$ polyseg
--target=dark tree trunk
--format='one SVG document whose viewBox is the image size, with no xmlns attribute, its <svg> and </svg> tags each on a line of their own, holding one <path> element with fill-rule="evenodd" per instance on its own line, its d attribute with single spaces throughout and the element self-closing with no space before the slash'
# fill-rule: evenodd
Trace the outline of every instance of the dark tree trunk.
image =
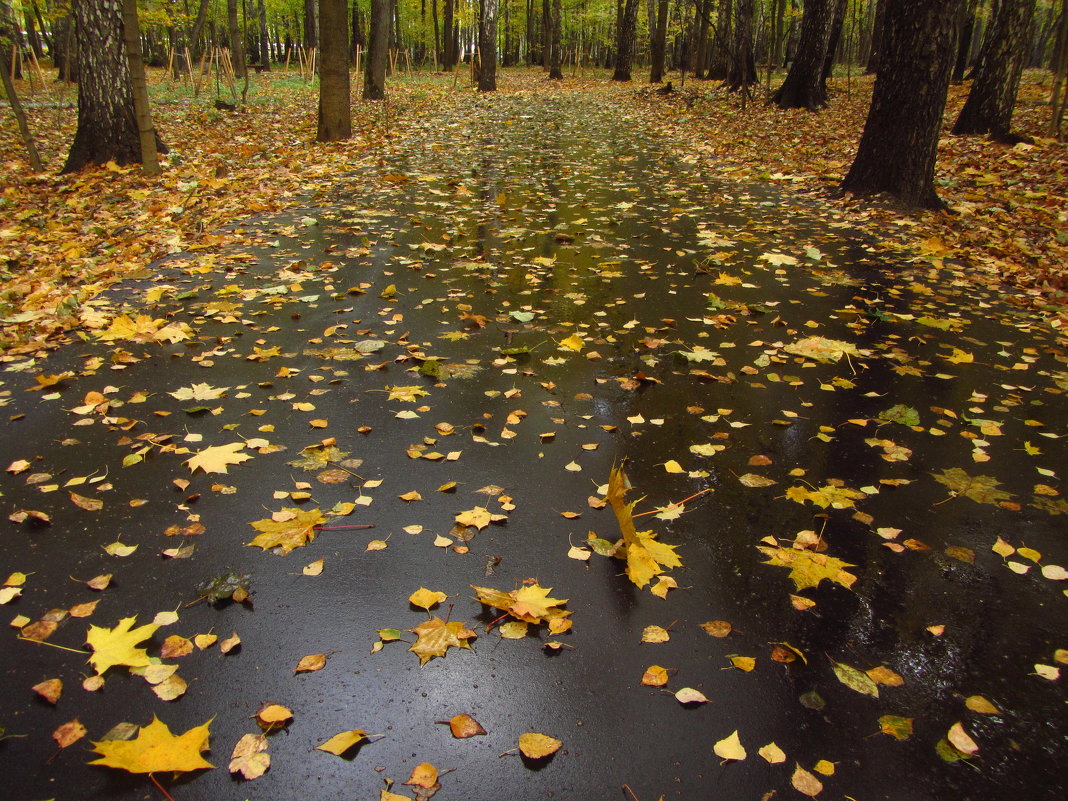
<svg viewBox="0 0 1068 801">
<path fill-rule="evenodd" d="M 371 0 L 369 38 L 362 98 L 372 100 L 385 100 L 385 80 L 388 55 L 388 46 L 390 23 L 390 0 Z"/>
<path fill-rule="evenodd" d="M 350 85 L 348 62 L 349 54 L 347 0 L 319 0 L 319 14 L 322 25 L 321 32 L 320 88 L 319 96 L 317 141 L 324 142 L 343 140 L 351 137 Z"/>
<path fill-rule="evenodd" d="M 454 24 L 454 4 L 455 0 L 444 0 L 443 29 L 443 69 L 446 71 L 452 71 L 457 59 L 457 54 L 455 45 Z"/>
<path fill-rule="evenodd" d="M 358 3 L 354 3 L 352 7 L 350 49 L 351 53 L 354 57 L 357 47 L 366 48 L 366 41 L 364 33 L 364 24 Z"/>
<path fill-rule="evenodd" d="M 552 0 L 551 7 L 551 38 L 549 44 L 551 49 L 549 78 L 555 80 L 562 80 L 564 76 L 562 70 L 562 17 L 561 0 Z"/>
<path fill-rule="evenodd" d="M 666 41 L 669 0 L 658 0 L 655 29 L 651 41 L 651 56 L 650 83 L 661 83 L 665 74 Z"/>
<path fill-rule="evenodd" d="M 621 4 L 621 12 L 617 13 L 618 20 L 616 42 L 615 67 L 612 80 L 617 81 L 631 81 L 631 69 L 635 43 L 635 35 L 638 7 L 638 0 L 618 0 Z"/>
<path fill-rule="evenodd" d="M 730 70 L 730 59 L 732 35 L 731 23 L 732 17 L 732 5 L 731 0 L 719 0 L 716 23 L 713 33 L 712 44 L 712 51 L 707 75 L 710 80 L 726 80 Z"/>
<path fill-rule="evenodd" d="M 754 42 L 754 0 L 735 0 L 735 9 L 733 33 L 733 43 L 726 85 L 730 91 L 745 90 L 758 82 L 758 78 L 755 65 Z"/>
<path fill-rule="evenodd" d="M 709 17 L 711 12 L 712 0 L 698 0 L 696 7 L 695 20 L 697 27 L 697 33 L 694 63 L 692 69 L 694 78 L 701 79 L 705 78 L 707 73 L 709 46 Z M 665 38 L 666 36 L 666 20 L 665 22 Z"/>
<path fill-rule="evenodd" d="M 551 4 L 551 0 L 542 0 L 542 45 L 541 60 L 543 69 L 547 71 L 551 68 L 551 64 L 552 19 Z"/>
<path fill-rule="evenodd" d="M 886 2 L 888 0 L 876 0 L 877 4 L 873 25 L 871 40 L 871 47 L 866 68 L 867 74 L 875 74 L 878 72 L 883 42 L 883 38 Z"/>
<path fill-rule="evenodd" d="M 961 23 L 961 32 L 958 44 L 956 60 L 952 79 L 953 83 L 960 83 L 964 81 L 966 71 L 969 63 L 976 24 L 977 0 L 967 0 L 967 7 Z"/>
<path fill-rule="evenodd" d="M 304 0 L 304 47 L 308 49 L 314 48 L 319 46 L 319 13 L 317 0 Z"/>
<path fill-rule="evenodd" d="M 1028 36 L 1036 0 L 1002 0 L 997 6 L 996 13 L 987 31 L 978 60 L 971 90 L 953 128 L 953 134 L 990 134 L 1000 140 L 1011 140 L 1010 130 L 1014 106 L 1028 44 Z"/>
<path fill-rule="evenodd" d="M 28 43 L 38 61 L 44 57 L 44 51 L 40 36 L 37 29 L 32 11 L 26 9 L 25 14 L 25 23 Z"/>
<path fill-rule="evenodd" d="M 237 0 L 227 0 L 228 35 L 230 40 L 231 58 L 235 77 L 243 79 L 246 75 L 246 66 L 243 40 L 238 20 L 237 5 Z"/>
<path fill-rule="evenodd" d="M 156 147 L 157 135 L 152 121 L 148 97 L 137 8 L 137 0 L 123 0 L 123 24 L 124 48 L 131 80 L 131 88 L 139 137 L 140 159 L 144 175 L 154 176 L 160 174 L 160 166 Z"/>
<path fill-rule="evenodd" d="M 889 193 L 909 207 L 943 208 L 933 184 L 935 162 L 953 61 L 962 0 L 883 0 L 886 6 L 880 66 L 867 119 L 856 157 L 842 184 L 843 190 L 858 194 Z"/>
<path fill-rule="evenodd" d="M 496 91 L 496 67 L 497 63 L 496 52 L 498 0 L 480 0 L 479 5 L 480 11 L 478 37 L 479 56 L 478 91 L 483 92 Z"/>
<path fill-rule="evenodd" d="M 207 18 L 209 0 L 200 0 L 197 17 L 194 23 L 189 36 L 189 43 L 191 50 L 191 55 L 195 58 L 199 58 L 202 51 L 199 43 Z"/>
<path fill-rule="evenodd" d="M 267 21 L 266 4 L 266 0 L 258 0 L 258 5 L 257 12 L 259 28 L 259 63 L 262 70 L 270 70 L 271 56 L 269 45 L 269 35 Z M 346 19 L 342 18 L 342 24 L 344 25 Z"/>
<path fill-rule="evenodd" d="M 128 65 L 123 40 L 122 0 L 96 0 L 92 2 L 75 2 L 73 8 L 74 22 L 79 43 L 79 81 L 77 130 L 62 172 L 71 173 L 91 164 L 103 164 L 113 160 L 119 164 L 140 163 L 140 146 Z"/>
<path fill-rule="evenodd" d="M 826 95 L 826 83 L 832 75 L 835 59 L 841 38 L 847 7 L 847 0 L 831 0 L 832 18 L 828 42 L 821 74 L 821 82 L 822 90 Z"/>
<path fill-rule="evenodd" d="M 537 31 L 536 22 L 536 5 L 534 0 L 526 0 L 526 26 L 527 56 L 526 60 L 528 66 L 533 66 L 539 62 L 536 44 Z"/>
<path fill-rule="evenodd" d="M 822 76 L 824 62 L 830 40 L 833 6 L 838 0 L 806 0 L 802 17 L 800 40 L 795 58 L 783 83 L 772 97 L 772 102 L 783 108 L 805 108 L 814 111 L 827 104 L 827 95 Z"/>
</svg>

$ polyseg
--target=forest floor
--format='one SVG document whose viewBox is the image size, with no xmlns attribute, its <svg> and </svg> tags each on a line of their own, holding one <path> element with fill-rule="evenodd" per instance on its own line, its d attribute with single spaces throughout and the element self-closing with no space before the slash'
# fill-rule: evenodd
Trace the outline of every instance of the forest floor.
<svg viewBox="0 0 1068 801">
<path fill-rule="evenodd" d="M 247 105 L 239 114 L 215 110 L 211 85 L 195 99 L 190 85 L 173 83 L 159 70 L 149 73 L 156 125 L 171 149 L 161 178 L 146 180 L 137 168 L 111 165 L 69 176 L 59 175 L 76 123 L 76 88 L 53 82 L 19 85 L 46 168 L 40 175 L 29 170 L 12 116 L 4 116 L 0 130 L 0 159 L 6 175 L 0 198 L 0 340 L 8 358 L 19 358 L 60 341 L 80 324 L 85 300 L 163 254 L 190 249 L 208 250 L 233 239 L 229 224 L 250 213 L 282 210 L 328 185 L 338 175 L 376 162 L 385 143 L 404 137 L 406 128 L 457 92 L 470 92 L 466 76 L 419 74 L 392 79 L 388 104 L 354 103 L 354 139 L 343 143 L 314 145 L 316 86 L 291 72 L 254 75 Z M 872 84 L 871 77 L 834 78 L 831 105 L 818 114 L 771 108 L 758 97 L 746 103 L 709 82 L 689 80 L 667 96 L 639 83 L 616 86 L 600 74 L 571 77 L 557 86 L 546 81 L 539 70 L 507 70 L 501 74 L 500 92 L 594 92 L 657 123 L 679 152 L 710 164 L 728 178 L 768 181 L 817 198 L 845 222 L 872 226 L 888 245 L 913 258 L 958 269 L 961 280 L 1004 288 L 1017 302 L 1044 310 L 1053 326 L 1063 329 L 1068 278 L 1068 148 L 1044 136 L 1049 80 L 1045 73 L 1029 72 L 1021 88 L 1015 119 L 1018 132 L 1034 137 L 1034 143 L 1007 147 L 979 138 L 943 137 L 936 182 L 952 213 L 905 212 L 869 201 L 835 197 L 835 187 L 851 161 L 862 129 Z M 946 117 L 948 127 L 965 96 L 966 86 L 953 86 Z"/>
</svg>

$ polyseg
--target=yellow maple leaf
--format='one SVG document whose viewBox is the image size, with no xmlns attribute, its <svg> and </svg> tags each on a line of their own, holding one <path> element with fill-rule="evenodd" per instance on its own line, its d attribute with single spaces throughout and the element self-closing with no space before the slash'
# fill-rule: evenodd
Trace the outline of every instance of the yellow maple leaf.
<svg viewBox="0 0 1068 801">
<path fill-rule="evenodd" d="M 637 532 L 633 520 L 633 509 L 637 502 L 625 503 L 624 497 L 627 487 L 627 481 L 624 471 L 619 467 L 614 467 L 610 473 L 608 494 L 605 496 L 611 505 L 623 536 L 628 577 L 638 588 L 644 588 L 654 577 L 663 573 L 669 568 L 681 566 L 682 562 L 675 552 L 676 547 L 659 542 L 652 531 Z"/>
<path fill-rule="evenodd" d="M 268 550 L 279 547 L 282 556 L 314 540 L 316 533 L 315 527 L 327 520 L 318 507 L 307 511 L 294 508 L 283 508 L 276 516 L 282 519 L 267 518 L 251 522 L 251 526 L 262 533 L 246 544 Z"/>
<path fill-rule="evenodd" d="M 844 341 L 831 339 L 820 336 L 811 336 L 782 347 L 786 353 L 812 359 L 820 362 L 831 363 L 840 361 L 843 356 L 861 356 L 855 345 Z"/>
<path fill-rule="evenodd" d="M 139 729 L 137 736 L 131 740 L 111 740 L 92 743 L 94 751 L 102 756 L 88 764 L 107 766 L 135 773 L 186 772 L 214 767 L 201 756 L 200 752 L 209 748 L 209 727 L 211 720 L 180 735 L 173 735 L 167 726 L 154 716 L 152 723 Z"/>
<path fill-rule="evenodd" d="M 236 442 L 225 445 L 213 446 L 201 450 L 184 462 L 194 473 L 198 468 L 207 473 L 227 473 L 227 466 L 242 463 L 252 458 L 250 454 L 240 453 L 245 447 L 245 442 Z"/>
<path fill-rule="evenodd" d="M 417 634 L 418 639 L 408 650 L 419 655 L 421 667 L 433 657 L 445 657 L 448 647 L 471 648 L 469 640 L 477 637 L 477 633 L 468 628 L 462 622 L 446 622 L 437 616 L 408 631 Z"/>
<path fill-rule="evenodd" d="M 137 617 L 122 618 L 115 627 L 111 629 L 91 625 L 87 633 L 86 643 L 94 650 L 88 661 L 96 668 L 97 675 L 101 675 L 110 667 L 119 665 L 131 667 L 148 667 L 151 663 L 146 650 L 134 646 L 151 637 L 158 628 L 153 622 L 133 629 Z"/>
<path fill-rule="evenodd" d="M 476 591 L 479 601 L 487 605 L 505 612 L 520 621 L 532 624 L 550 623 L 571 616 L 571 611 L 558 608 L 568 599 L 556 599 L 548 597 L 548 593 L 551 589 L 534 584 L 508 593 L 491 588 L 469 585 Z"/>
<path fill-rule="evenodd" d="M 756 546 L 759 550 L 770 558 L 764 563 L 790 568 L 789 577 L 794 581 L 798 591 L 818 585 L 824 578 L 848 588 L 858 579 L 844 568 L 855 566 L 836 558 L 809 550 L 764 546 Z"/>
<path fill-rule="evenodd" d="M 408 599 L 411 604 L 429 610 L 433 606 L 445 601 L 448 597 L 445 593 L 438 591 L 434 591 L 421 587 L 411 594 Z"/>
<path fill-rule="evenodd" d="M 515 600 L 510 612 L 515 618 L 531 623 L 539 623 L 542 618 L 559 617 L 562 610 L 552 608 L 566 603 L 568 599 L 558 599 L 547 596 L 551 589 L 534 584 L 520 588 L 515 594 Z"/>
</svg>

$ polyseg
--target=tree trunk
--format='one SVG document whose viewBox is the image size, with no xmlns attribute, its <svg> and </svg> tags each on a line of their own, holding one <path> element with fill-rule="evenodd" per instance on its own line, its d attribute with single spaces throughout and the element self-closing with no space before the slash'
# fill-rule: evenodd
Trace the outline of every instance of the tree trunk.
<svg viewBox="0 0 1068 801">
<path fill-rule="evenodd" d="M 322 25 L 321 36 L 320 81 L 317 142 L 329 142 L 351 138 L 350 92 L 347 0 L 319 0 L 319 14 Z"/>
<path fill-rule="evenodd" d="M 969 61 L 975 29 L 977 6 L 977 0 L 967 0 L 967 7 L 961 25 L 961 32 L 958 44 L 956 60 L 952 79 L 953 83 L 963 83 Z"/>
<path fill-rule="evenodd" d="M 551 39 L 549 45 L 551 49 L 549 79 L 562 80 L 564 76 L 562 70 L 562 17 L 561 0 L 552 0 L 551 9 Z"/>
<path fill-rule="evenodd" d="M 246 69 L 243 40 L 238 20 L 237 5 L 237 0 L 227 0 L 228 35 L 230 40 L 231 58 L 235 77 L 240 79 L 246 77 Z"/>
<path fill-rule="evenodd" d="M 549 71 L 551 67 L 552 15 L 551 8 L 551 0 L 542 0 L 542 51 L 541 56 L 542 66 L 545 71 Z"/>
<path fill-rule="evenodd" d="M 8 101 L 16 118 L 20 133 L 29 156 L 31 168 L 36 172 L 41 172 L 43 167 L 23 109 L 13 85 L 9 70 L 0 68 L 0 75 Z"/>
<path fill-rule="evenodd" d="M 271 55 L 269 45 L 270 41 L 267 22 L 266 4 L 266 0 L 258 0 L 258 6 L 257 11 L 259 30 L 259 56 L 258 60 L 262 70 L 270 71 Z M 343 25 L 346 20 L 342 19 Z"/>
<path fill-rule="evenodd" d="M 877 4 L 874 19 L 871 40 L 871 47 L 866 67 L 866 74 L 874 74 L 878 73 L 884 35 L 884 29 L 885 11 L 887 0 L 874 0 Z"/>
<path fill-rule="evenodd" d="M 638 6 L 638 0 L 619 0 L 622 9 L 616 14 L 618 19 L 616 42 L 615 67 L 612 80 L 617 81 L 631 81 L 631 71 L 635 42 L 635 34 Z"/>
<path fill-rule="evenodd" d="M 454 23 L 454 4 L 455 0 L 444 0 L 443 29 L 443 69 L 446 71 L 452 71 L 456 61 L 457 55 L 455 46 Z"/>
<path fill-rule="evenodd" d="M 822 77 L 823 68 L 831 33 L 833 6 L 837 0 L 806 0 L 802 17 L 800 40 L 794 60 L 783 83 L 772 97 L 772 102 L 785 109 L 804 108 L 814 111 L 827 104 L 827 93 Z"/>
<path fill-rule="evenodd" d="M 856 157 L 842 184 L 842 190 L 858 194 L 889 193 L 909 207 L 943 208 L 934 188 L 934 169 L 953 60 L 960 12 L 964 0 L 882 0 L 886 5 L 880 64 L 869 112 Z"/>
<path fill-rule="evenodd" d="M 479 56 L 478 91 L 483 92 L 496 91 L 496 51 L 498 0 L 480 0 L 479 5 L 480 12 L 478 38 Z"/>
<path fill-rule="evenodd" d="M 1001 0 L 986 35 L 978 60 L 971 90 L 953 128 L 953 134 L 991 134 L 998 140 L 1011 141 L 1010 130 L 1013 112 L 1028 43 L 1028 36 L 1036 0 Z"/>
<path fill-rule="evenodd" d="M 698 0 L 695 10 L 695 22 L 697 26 L 697 34 L 694 61 L 692 67 L 693 77 L 697 79 L 704 79 L 707 73 L 709 46 L 709 19 L 711 11 L 712 0 Z M 666 36 L 666 22 L 665 24 L 665 38 Z M 665 43 L 665 55 L 666 53 L 666 41 Z"/>
<path fill-rule="evenodd" d="M 712 52 L 707 75 L 710 80 L 726 80 L 730 70 L 732 4 L 730 0 L 719 0 L 716 24 L 713 31 Z"/>
<path fill-rule="evenodd" d="M 385 100 L 385 82 L 390 22 L 390 0 L 371 0 L 369 37 L 363 92 L 362 97 L 369 100 Z"/>
<path fill-rule="evenodd" d="M 847 0 L 831 0 L 832 18 L 828 42 L 821 73 L 821 82 L 822 90 L 826 95 L 826 83 L 832 75 L 835 59 L 838 49 L 844 24 L 847 7 Z"/>
<path fill-rule="evenodd" d="M 317 48 L 319 45 L 319 33 L 320 29 L 318 4 L 317 0 L 304 0 L 304 31 L 303 44 L 306 49 Z"/>
<path fill-rule="evenodd" d="M 433 27 L 435 61 L 436 65 L 440 65 L 443 58 L 443 53 L 441 47 L 441 43 L 440 28 L 438 12 L 438 0 L 431 0 L 431 11 Z"/>
<path fill-rule="evenodd" d="M 667 23 L 669 6 L 669 0 L 658 0 L 655 28 L 651 40 L 651 54 L 650 83 L 662 83 L 665 71 Z"/>
<path fill-rule="evenodd" d="M 124 46 L 131 82 L 133 101 L 139 136 L 140 154 L 143 173 L 151 176 L 160 174 L 160 167 L 156 147 L 156 133 L 152 122 L 147 90 L 141 42 L 136 0 L 123 0 L 122 7 Z"/>
<path fill-rule="evenodd" d="M 734 35 L 728 75 L 725 83 L 730 91 L 745 90 L 758 82 L 758 78 L 755 65 L 754 42 L 754 0 L 735 0 Z"/>
<path fill-rule="evenodd" d="M 538 63 L 538 54 L 536 44 L 536 15 L 535 11 L 536 7 L 534 0 L 526 0 L 526 61 L 528 66 L 533 66 Z"/>
</svg>

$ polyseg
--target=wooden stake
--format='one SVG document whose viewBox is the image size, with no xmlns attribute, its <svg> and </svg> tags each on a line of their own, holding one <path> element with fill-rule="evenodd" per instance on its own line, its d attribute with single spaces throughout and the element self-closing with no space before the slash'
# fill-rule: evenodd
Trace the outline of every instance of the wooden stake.
<svg viewBox="0 0 1068 801">
<path fill-rule="evenodd" d="M 362 46 L 357 45 L 356 50 L 356 63 L 355 68 L 357 77 L 359 77 L 361 74 Z"/>
<path fill-rule="evenodd" d="M 303 79 L 305 75 L 305 62 L 303 50 L 303 46 L 295 48 L 298 56 L 299 67 L 301 78 Z"/>
<path fill-rule="evenodd" d="M 407 48 L 404 52 L 406 65 L 407 73 L 410 77 L 412 72 L 409 51 Z"/>
<path fill-rule="evenodd" d="M 198 98 L 202 79 L 204 75 L 205 65 L 206 60 L 209 58 L 209 53 L 206 49 L 202 54 L 201 61 L 193 80 L 194 97 Z M 210 63 L 207 67 L 210 73 Z"/>
<path fill-rule="evenodd" d="M 293 45 L 289 46 L 286 51 L 286 57 L 284 69 L 284 73 L 289 71 L 290 59 L 293 49 Z"/>
<path fill-rule="evenodd" d="M 167 72 L 168 76 L 173 80 L 173 68 L 174 58 L 175 52 L 173 46 L 169 51 L 168 59 Z"/>
</svg>

